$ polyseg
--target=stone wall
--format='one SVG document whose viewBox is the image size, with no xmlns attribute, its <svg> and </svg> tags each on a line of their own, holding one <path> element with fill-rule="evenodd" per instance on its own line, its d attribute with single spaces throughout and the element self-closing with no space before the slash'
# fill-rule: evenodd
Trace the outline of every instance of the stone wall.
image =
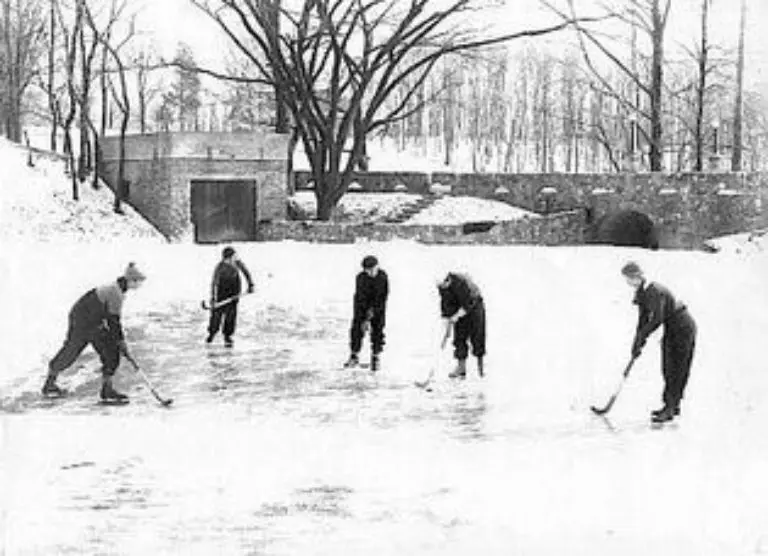
<svg viewBox="0 0 768 556">
<path fill-rule="evenodd" d="M 191 234 L 190 180 L 195 178 L 252 179 L 258 183 L 257 220 L 285 219 L 286 215 L 287 183 L 287 136 L 249 133 L 158 133 L 126 136 L 125 178 L 129 183 L 129 203 L 168 238 L 175 239 Z M 103 157 L 100 167 L 100 175 L 113 190 L 117 182 L 119 141 L 115 136 L 102 141 Z"/>
<path fill-rule="evenodd" d="M 590 209 L 591 218 L 595 221 L 607 212 L 622 209 L 635 209 L 647 213 L 661 228 L 661 243 L 663 247 L 686 248 L 697 247 L 708 238 L 749 229 L 759 222 L 768 224 L 768 174 L 753 173 L 621 174 L 485 174 L 436 172 L 431 174 L 421 173 L 392 173 L 388 180 L 381 180 L 379 173 L 356 174 L 354 178 L 363 191 L 394 191 L 397 184 L 403 184 L 413 193 L 423 192 L 424 184 L 448 186 L 451 195 L 477 197 L 496 200 L 541 213 L 566 211 L 578 208 Z M 307 172 L 297 172 L 297 188 L 305 187 Z"/>
<path fill-rule="evenodd" d="M 398 186 L 405 186 L 408 192 L 420 194 L 428 193 L 431 183 L 429 174 L 413 172 L 367 172 L 353 174 L 352 183 L 358 183 L 363 190 L 369 192 L 394 192 Z M 313 178 L 311 173 L 307 171 L 295 171 L 294 176 L 294 185 L 296 190 L 305 190 L 313 188 Z"/>
<path fill-rule="evenodd" d="M 584 223 L 582 210 L 543 217 L 529 218 L 506 222 L 480 222 L 467 225 L 433 225 L 373 224 L 356 224 L 310 221 L 293 222 L 289 221 L 261 223 L 257 236 L 258 241 L 272 241 L 291 240 L 307 242 L 336 243 L 353 243 L 357 241 L 387 241 L 393 239 L 409 239 L 428 244 L 499 244 L 576 245 L 584 242 Z"/>
</svg>

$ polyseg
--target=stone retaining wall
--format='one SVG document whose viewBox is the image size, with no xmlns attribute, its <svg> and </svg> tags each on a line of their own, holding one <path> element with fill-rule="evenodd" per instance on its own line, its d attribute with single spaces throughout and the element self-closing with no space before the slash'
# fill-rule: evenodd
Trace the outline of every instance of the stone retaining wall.
<svg viewBox="0 0 768 556">
<path fill-rule="evenodd" d="M 505 222 L 479 222 L 462 225 L 435 225 L 373 224 L 357 224 L 309 221 L 298 222 L 274 221 L 260 223 L 256 238 L 260 241 L 273 241 L 292 240 L 306 242 L 337 243 L 353 243 L 357 241 L 386 241 L 394 239 L 407 239 L 429 244 L 497 244 L 575 245 L 584 243 L 584 220 L 583 211 L 572 211 L 544 217 L 527 218 Z"/>
</svg>

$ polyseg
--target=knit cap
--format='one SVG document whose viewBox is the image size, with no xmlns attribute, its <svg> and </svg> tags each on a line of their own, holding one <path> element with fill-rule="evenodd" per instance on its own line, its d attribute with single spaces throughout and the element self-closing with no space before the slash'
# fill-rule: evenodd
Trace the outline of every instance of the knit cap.
<svg viewBox="0 0 768 556">
<path fill-rule="evenodd" d="M 141 281 L 145 280 L 146 276 L 137 268 L 135 262 L 130 262 L 126 268 L 123 275 L 126 280 Z"/>
</svg>

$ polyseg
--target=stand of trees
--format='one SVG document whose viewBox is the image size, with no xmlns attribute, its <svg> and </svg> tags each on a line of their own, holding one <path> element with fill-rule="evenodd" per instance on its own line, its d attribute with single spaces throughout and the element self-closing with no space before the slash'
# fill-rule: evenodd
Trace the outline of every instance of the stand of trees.
<svg viewBox="0 0 768 556">
<path fill-rule="evenodd" d="M 766 98 L 744 88 L 746 0 L 742 0 L 738 46 L 730 50 L 710 41 L 712 0 L 699 0 L 699 34 L 671 56 L 667 35 L 672 0 L 606 0 L 595 14 L 582 14 L 573 0 L 541 0 L 555 19 L 552 25 L 499 35 L 470 26 L 474 15 L 499 3 L 471 0 L 306 0 L 191 0 L 232 44 L 231 62 L 220 68 L 200 68 L 190 46 L 180 44 L 173 60 L 163 61 L 136 31 L 128 0 L 0 0 L 0 133 L 20 142 L 26 119 L 43 119 L 51 127 L 50 148 L 62 148 L 68 159 L 74 199 L 89 174 L 96 188 L 100 138 L 112 130 L 120 133 L 122 154 L 127 130 L 196 131 L 251 129 L 265 125 L 292 134 L 291 145 L 301 144 L 313 171 L 319 218 L 326 219 L 351 182 L 353 171 L 367 168 L 367 144 L 378 136 L 400 149 L 417 149 L 425 155 L 437 155 L 446 166 L 465 165 L 476 171 L 537 172 L 666 171 L 705 170 L 710 157 L 726 155 L 733 170 L 765 168 Z M 122 162 L 114 209 L 119 213 L 125 196 Z M 535 39 L 559 31 L 557 51 Z M 203 76 L 219 79 L 217 95 L 205 90 Z"/>
</svg>

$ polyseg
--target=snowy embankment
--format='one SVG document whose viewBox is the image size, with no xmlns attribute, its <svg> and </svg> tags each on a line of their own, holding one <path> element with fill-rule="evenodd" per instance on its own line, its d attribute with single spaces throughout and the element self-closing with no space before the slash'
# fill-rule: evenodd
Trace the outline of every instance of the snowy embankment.
<svg viewBox="0 0 768 556">
<path fill-rule="evenodd" d="M 79 185 L 80 200 L 72 200 L 71 182 L 64 172 L 64 162 L 53 158 L 33 155 L 33 167 L 27 166 L 27 151 L 0 137 L 0 240 L 66 243 L 100 241 L 132 241 L 136 240 L 160 243 L 165 242 L 163 236 L 126 204 L 122 204 L 126 215 L 117 215 L 112 211 L 113 195 L 105 185 L 97 191 L 92 188 L 90 179 Z"/>
<path fill-rule="evenodd" d="M 768 249 L 768 230 L 762 230 L 753 232 L 729 235 L 712 239 L 707 241 L 705 244 L 718 253 L 743 254 L 751 254 L 760 253 Z"/>
<path fill-rule="evenodd" d="M 515 220 L 525 217 L 536 217 L 536 214 L 501 202 L 465 196 L 446 196 L 438 199 L 432 204 L 408 219 L 404 220 L 402 224 L 425 225 L 453 225 L 476 221 L 504 221 Z M 381 222 L 394 217 L 399 213 L 423 199 L 422 195 L 410 193 L 361 193 L 353 192 L 344 196 L 338 204 L 334 216 L 334 220 L 351 223 L 372 222 Z M 310 191 L 299 191 L 292 198 L 295 204 L 308 216 L 314 215 L 316 210 L 315 194 Z"/>
<path fill-rule="evenodd" d="M 472 197 L 442 197 L 432 205 L 405 222 L 407 224 L 458 224 L 476 221 L 505 221 L 516 220 L 526 217 L 539 217 L 535 213 L 500 202 Z"/>
<path fill-rule="evenodd" d="M 348 193 L 338 203 L 334 212 L 334 220 L 353 223 L 368 221 L 381 221 L 394 216 L 402 209 L 421 198 L 421 195 L 406 193 Z M 316 213 L 316 201 L 315 194 L 311 191 L 298 191 L 292 197 L 293 201 L 307 217 L 312 218 Z"/>
</svg>

